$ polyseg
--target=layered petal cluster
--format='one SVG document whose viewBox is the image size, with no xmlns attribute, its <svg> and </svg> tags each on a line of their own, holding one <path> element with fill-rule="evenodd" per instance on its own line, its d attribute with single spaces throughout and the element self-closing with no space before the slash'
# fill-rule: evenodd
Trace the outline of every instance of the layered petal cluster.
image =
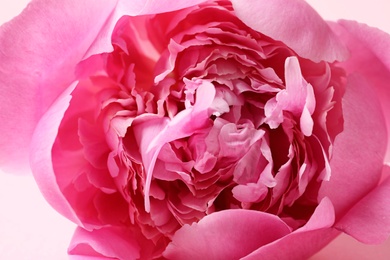
<svg viewBox="0 0 390 260">
<path fill-rule="evenodd" d="M 54 208 L 78 225 L 68 252 L 77 260 L 79 255 L 124 259 L 147 259 L 158 258 L 181 259 L 271 259 L 303 259 L 313 254 L 343 231 L 367 243 L 383 242 L 390 230 L 377 228 L 385 223 L 390 210 L 384 199 L 389 193 L 389 180 L 381 173 L 387 149 L 388 121 L 382 114 L 388 115 L 388 92 L 382 79 L 369 68 L 362 68 L 361 63 L 374 62 L 386 79 L 390 77 L 388 63 L 382 63 L 373 50 L 368 51 L 360 33 L 365 30 L 390 42 L 389 37 L 352 23 L 327 24 L 302 0 L 189 1 L 134 1 L 130 3 L 118 0 L 111 3 L 110 15 L 98 25 L 72 55 L 64 56 L 65 61 L 54 62 L 57 74 L 33 78 L 36 90 L 54 83 L 53 92 L 38 92 L 27 104 L 43 102 L 37 109 L 25 112 L 28 126 L 20 142 L 29 139 L 34 128 L 30 151 L 31 168 L 44 195 Z M 368 209 L 375 209 L 373 225 L 361 225 L 367 218 Z M 19 126 L 11 114 L 9 126 Z M 10 150 L 6 137 L 0 141 Z M 8 157 L 15 158 L 15 150 Z"/>
<path fill-rule="evenodd" d="M 329 165 L 334 137 L 344 129 L 341 102 L 344 91 L 345 77 L 342 69 L 333 64 L 325 62 L 316 63 L 301 57 L 286 45 L 250 28 L 237 18 L 230 3 L 225 1 L 216 1 L 169 13 L 150 16 L 124 17 L 118 22 L 112 37 L 114 51 L 93 56 L 79 64 L 77 71 L 79 81 L 72 92 L 72 98 L 62 120 L 52 149 L 53 169 L 60 189 L 81 223 L 87 229 L 123 225 L 154 245 L 154 254 L 159 255 L 183 225 L 197 222 L 206 216 L 225 210 L 241 209 L 265 212 L 278 216 L 289 224 L 289 229 L 294 230 L 306 223 L 319 203 L 318 190 L 322 182 L 330 179 L 331 173 Z"/>
</svg>

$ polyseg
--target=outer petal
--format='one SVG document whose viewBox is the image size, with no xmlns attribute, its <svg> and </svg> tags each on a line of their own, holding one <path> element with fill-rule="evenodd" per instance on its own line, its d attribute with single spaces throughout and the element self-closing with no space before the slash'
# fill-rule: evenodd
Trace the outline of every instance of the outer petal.
<svg viewBox="0 0 390 260">
<path fill-rule="evenodd" d="M 77 228 L 73 237 L 68 251 L 72 260 L 79 259 L 112 259 L 129 260 L 138 259 L 140 256 L 140 249 L 136 240 L 129 231 L 124 230 L 112 227 L 110 228 L 103 228 L 98 230 L 94 230 L 90 232 L 81 228 Z"/>
<path fill-rule="evenodd" d="M 338 135 L 335 140 L 333 153 L 330 163 L 332 171 L 332 175 L 329 182 L 323 182 L 320 191 L 320 196 L 326 196 L 330 198 L 334 205 L 337 218 L 340 219 L 348 210 L 371 190 L 376 187 L 381 177 L 384 157 L 386 151 L 387 139 L 387 134 L 381 107 L 376 93 L 372 91 L 372 86 L 367 83 L 364 78 L 356 75 L 352 75 L 348 77 L 348 83 L 343 100 L 344 128 L 343 132 Z"/>
<path fill-rule="evenodd" d="M 108 18 L 115 7 L 117 0 L 89 0 L 83 1 L 71 0 L 67 1 L 45 0 L 36 0 L 31 2 L 25 10 L 16 18 L 0 27 L 0 123 L 2 130 L 0 137 L 0 165 L 7 171 L 28 171 L 28 151 L 32 134 L 37 123 L 42 115 L 59 95 L 73 80 L 73 73 L 75 65 L 80 61 L 96 38 Z"/>
<path fill-rule="evenodd" d="M 111 39 L 111 35 L 115 26 L 117 21 L 123 16 L 128 15 L 135 16 L 139 15 L 154 14 L 173 11 L 192 6 L 207 1 L 205 0 L 180 0 L 176 1 L 164 0 L 116 0 L 118 2 L 110 17 L 101 29 L 99 35 L 90 47 L 85 57 L 85 58 L 97 53 L 106 52 L 113 50 L 110 42 L 103 39 Z"/>
<path fill-rule="evenodd" d="M 44 196 L 51 206 L 63 215 L 77 224 L 82 225 L 75 213 L 63 195 L 57 183 L 52 164 L 52 147 L 58 132 L 58 128 L 65 112 L 68 107 L 71 98 L 70 94 L 76 84 L 74 84 L 65 91 L 54 103 L 43 117 L 37 126 L 35 134 L 34 134 L 31 147 L 31 165 L 32 171 L 40 189 Z"/>
<path fill-rule="evenodd" d="M 246 210 L 224 210 L 204 217 L 201 221 L 190 226 L 186 225 L 176 232 L 171 242 L 164 253 L 164 256 L 169 259 L 238 259 L 258 248 L 288 234 L 290 230 L 288 226 L 276 216 L 262 212 Z"/>
<path fill-rule="evenodd" d="M 390 137 L 390 35 L 378 29 L 370 27 L 366 25 L 351 21 L 342 20 L 337 23 L 339 24 L 331 24 L 333 28 L 339 35 L 351 51 L 351 57 L 347 61 L 343 63 L 343 67 L 345 68 L 351 73 L 355 72 L 365 77 L 370 85 L 370 91 L 377 91 L 381 105 L 385 115 L 385 120 L 387 127 L 388 134 Z M 388 142 L 386 161 L 390 163 L 390 142 Z"/>
<path fill-rule="evenodd" d="M 364 243 L 371 244 L 380 244 L 390 237 L 390 205 L 389 201 L 390 195 L 390 177 L 388 177 L 380 186 L 376 188 L 351 209 L 336 225 L 336 227 Z"/>
<path fill-rule="evenodd" d="M 233 6 L 237 16 L 250 27 L 276 40 L 282 41 L 294 50 L 299 56 L 310 59 L 316 62 L 323 60 L 330 62 L 337 60 L 343 60 L 347 58 L 348 53 L 345 47 L 315 10 L 303 0 L 275 0 L 271 1 L 267 0 L 232 0 Z"/>
<path fill-rule="evenodd" d="M 318 206 L 306 225 L 296 230 L 290 234 L 262 247 L 242 259 L 252 259 L 256 260 L 265 259 L 298 259 L 306 259 L 332 240 L 339 233 L 332 228 L 331 228 L 335 219 L 333 206 L 328 198 L 324 198 Z"/>
</svg>

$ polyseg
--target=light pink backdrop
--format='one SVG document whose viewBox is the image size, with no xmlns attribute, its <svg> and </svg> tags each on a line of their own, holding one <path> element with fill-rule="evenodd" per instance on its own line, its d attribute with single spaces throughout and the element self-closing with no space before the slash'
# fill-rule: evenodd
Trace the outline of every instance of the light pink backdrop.
<svg viewBox="0 0 390 260">
<path fill-rule="evenodd" d="M 39 191 L 30 175 L 22 176 L 16 176 L 0 172 L 0 259 L 7 259 L 28 260 L 33 259 L 48 260 L 57 259 L 55 260 L 68 259 L 66 250 L 74 228 L 74 225 L 55 212 L 40 195 Z M 325 19 L 334 20 L 341 18 L 357 20 L 382 29 L 390 33 L 390 5 L 388 0 L 307 0 Z M 327 248 L 312 258 L 316 260 L 325 259 L 390 259 L 390 240 L 382 246 L 365 246 L 346 236 L 342 236 L 332 243 L 332 247 Z M 0 0 L 0 24 L 4 23 L 19 13 L 29 1 L 25 0 Z"/>
</svg>

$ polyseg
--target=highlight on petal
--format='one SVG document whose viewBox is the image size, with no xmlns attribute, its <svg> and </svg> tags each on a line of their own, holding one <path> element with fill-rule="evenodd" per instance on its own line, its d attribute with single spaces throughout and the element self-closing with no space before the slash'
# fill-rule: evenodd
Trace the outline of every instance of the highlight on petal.
<svg viewBox="0 0 390 260">
<path fill-rule="evenodd" d="M 262 212 L 247 210 L 224 210 L 207 216 L 198 222 L 191 225 L 186 225 L 176 232 L 163 255 L 169 259 L 238 259 L 248 254 L 254 250 L 286 235 L 290 232 L 290 228 L 281 220 L 277 216 Z"/>
<path fill-rule="evenodd" d="M 9 22 L 4 24 L 0 28 L 0 98 L 0 123 L 3 129 L 0 138 L 0 164 L 3 170 L 10 171 L 28 171 L 28 152 L 32 134 L 37 123 L 43 114 L 54 101 L 69 85 L 74 79 L 74 67 L 82 59 L 110 15 L 116 4 L 116 0 L 80 1 L 72 0 L 68 1 L 42 0 L 33 0 L 21 14 Z M 105 39 L 109 45 L 110 39 L 109 37 Z"/>
<path fill-rule="evenodd" d="M 283 111 L 290 111 L 300 119 L 300 124 L 303 134 L 309 137 L 312 133 L 314 123 L 311 115 L 313 114 L 315 107 L 315 99 L 313 89 L 313 87 L 303 78 L 297 57 L 288 57 L 285 62 L 285 67 L 286 89 L 282 90 L 272 99 L 266 103 L 265 108 L 266 121 L 270 126 L 272 128 L 276 128 L 283 122 L 284 118 Z"/>
<path fill-rule="evenodd" d="M 140 256 L 140 249 L 138 243 L 129 230 L 125 230 L 115 227 L 107 227 L 96 230 L 88 231 L 81 228 L 77 228 L 70 244 L 68 252 L 70 256 L 70 259 L 88 259 L 89 256 L 92 259 L 118 259 L 125 260 L 138 259 Z"/>
<path fill-rule="evenodd" d="M 318 62 L 323 60 L 330 62 L 337 60 L 346 60 L 348 52 L 344 45 L 332 31 L 326 23 L 312 7 L 303 0 L 248 0 L 244 1 L 240 0 L 232 0 L 233 6 L 237 16 L 239 18 L 250 27 L 272 38 L 283 42 L 290 47 L 300 56 Z"/>
</svg>

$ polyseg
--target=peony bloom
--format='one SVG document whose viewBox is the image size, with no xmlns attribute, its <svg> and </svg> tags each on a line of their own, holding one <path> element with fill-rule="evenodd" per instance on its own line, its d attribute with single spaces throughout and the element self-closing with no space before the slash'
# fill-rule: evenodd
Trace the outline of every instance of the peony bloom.
<svg viewBox="0 0 390 260">
<path fill-rule="evenodd" d="M 45 197 L 55 209 L 78 225 L 69 249 L 71 256 L 96 256 L 119 259 L 148 259 L 157 258 L 180 259 L 301 259 L 311 256 L 343 231 L 364 243 L 380 243 L 390 235 L 390 209 L 385 200 L 390 194 L 390 182 L 385 174 L 388 145 L 390 92 L 386 83 L 390 76 L 389 51 L 390 36 L 378 30 L 353 22 L 325 23 L 311 7 L 301 0 L 245 1 L 180 1 L 172 4 L 150 1 L 100 1 L 94 5 L 88 1 L 78 7 L 71 1 L 65 4 L 36 0 L 12 22 L 3 26 L 0 31 L 1 61 L 0 65 L 3 114 L 0 118 L 7 129 L 0 141 L 2 148 L 1 164 L 5 167 L 25 169 L 28 153 L 33 174 Z M 44 25 L 53 19 L 61 7 L 65 15 L 46 32 Z M 14 40 L 34 35 L 33 42 L 14 44 Z M 21 35 L 17 29 L 25 27 L 27 36 Z M 44 11 L 43 19 L 35 20 Z"/>
</svg>

